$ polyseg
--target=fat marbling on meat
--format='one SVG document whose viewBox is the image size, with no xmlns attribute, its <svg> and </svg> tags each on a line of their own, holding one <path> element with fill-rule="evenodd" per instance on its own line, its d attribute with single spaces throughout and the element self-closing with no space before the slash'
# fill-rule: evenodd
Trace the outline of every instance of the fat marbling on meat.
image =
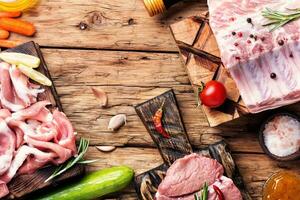
<svg viewBox="0 0 300 200">
<path fill-rule="evenodd" d="M 28 78 L 18 70 L 16 66 L 2 62 L 0 65 L 0 198 L 6 196 L 9 192 L 7 185 L 16 175 L 23 174 L 29 174 L 46 165 L 51 164 L 58 165 L 63 163 L 71 157 L 77 154 L 75 139 L 75 133 L 71 123 L 64 113 L 57 110 L 51 111 L 46 107 L 52 104 L 48 101 L 37 101 L 38 94 L 44 91 L 40 86 L 30 82 Z"/>
<path fill-rule="evenodd" d="M 292 12 L 287 8 L 300 8 L 300 0 L 208 0 L 211 27 L 215 35 L 221 54 L 222 60 L 232 77 L 235 81 L 245 104 L 248 108 L 250 112 L 255 113 L 294 103 L 300 101 L 300 20 L 295 20 L 284 26 L 273 31 L 270 31 L 271 27 L 262 26 L 270 21 L 262 16 L 262 11 L 268 8 L 273 10 L 285 12 Z"/>
</svg>

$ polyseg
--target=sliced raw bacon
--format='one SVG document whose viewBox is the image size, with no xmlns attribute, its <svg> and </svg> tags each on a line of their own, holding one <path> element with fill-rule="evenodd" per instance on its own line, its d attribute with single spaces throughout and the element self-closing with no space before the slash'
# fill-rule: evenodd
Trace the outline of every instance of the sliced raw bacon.
<svg viewBox="0 0 300 200">
<path fill-rule="evenodd" d="M 71 123 L 68 119 L 65 114 L 55 109 L 53 113 L 46 107 L 51 104 L 49 101 L 37 101 L 38 94 L 44 91 L 40 86 L 29 82 L 28 77 L 21 73 L 16 66 L 2 62 L 0 65 L 0 198 L 6 196 L 9 192 L 7 185 L 17 174 L 27 174 L 34 173 L 36 170 L 49 164 L 59 165 L 66 161 L 77 153 L 75 141 L 75 134 Z"/>
<path fill-rule="evenodd" d="M 0 101 L 3 107 L 7 108 L 11 111 L 18 111 L 25 108 L 30 106 L 31 104 L 36 102 L 38 94 L 44 91 L 44 89 L 40 89 L 40 86 L 30 83 L 28 78 L 17 69 L 15 65 L 10 65 L 6 63 L 2 62 L 0 65 L 0 75 L 1 73 L 0 80 L 1 85 L 0 94 Z"/>
<path fill-rule="evenodd" d="M 35 129 L 24 121 L 20 121 L 12 119 L 10 119 L 8 120 L 8 124 L 13 130 L 14 128 L 16 132 L 18 130 L 22 132 L 22 135 L 25 135 L 37 140 L 44 141 L 50 141 L 54 138 L 57 133 L 55 127 L 51 124 L 53 123 L 45 123 L 41 124 Z"/>
<path fill-rule="evenodd" d="M 54 154 L 50 153 L 46 153 L 35 148 L 27 146 L 28 145 L 22 145 L 18 150 L 12 162 L 12 163 L 6 173 L 1 176 L 0 175 L 0 180 L 1 180 L 7 183 L 14 177 L 18 170 L 23 164 L 29 156 L 31 156 L 35 158 L 44 162 L 44 164 L 50 161 L 54 156 Z M 23 173 L 28 172 L 33 172 L 33 168 L 28 166 L 28 163 L 27 166 L 28 170 L 24 169 L 23 170 L 22 169 Z"/>
<path fill-rule="evenodd" d="M 21 100 L 19 99 L 15 93 L 11 80 L 9 71 L 10 67 L 10 65 L 6 63 L 2 62 L 1 64 L 0 62 L 0 81 L 1 85 L 0 92 L 0 98 L 2 106 L 12 111 L 17 111 L 25 108 L 25 106 Z"/>
<path fill-rule="evenodd" d="M 21 121 L 28 120 L 36 120 L 42 122 L 47 122 L 52 121 L 53 117 L 51 113 L 51 112 L 45 107 L 52 104 L 48 101 L 40 101 L 36 103 L 25 109 L 19 111 L 12 114 L 12 118 L 16 120 L 23 120 Z"/>
<path fill-rule="evenodd" d="M 57 134 L 54 141 L 58 144 L 68 149 L 72 150 L 72 153 L 76 154 L 75 136 L 72 124 L 71 123 L 68 119 L 64 113 L 60 112 L 57 110 L 56 109 L 53 113 L 53 122 L 55 125 L 57 130 Z"/>
<path fill-rule="evenodd" d="M 30 137 L 25 135 L 24 138 L 27 144 L 36 148 L 42 151 L 51 152 L 55 153 L 57 157 L 54 161 L 54 164 L 60 164 L 64 162 L 70 158 L 73 154 L 72 155 L 72 150 L 68 149 L 63 147 L 58 144 L 52 142 L 48 142 L 36 140 L 31 138 Z"/>
<path fill-rule="evenodd" d="M 15 150 L 15 135 L 12 131 L 7 125 L 5 121 L 1 118 L 0 119 L 0 176 L 7 171 L 8 168 L 10 167 L 13 156 L 13 154 Z"/>
<path fill-rule="evenodd" d="M 24 102 L 26 108 L 27 107 L 31 105 L 31 104 L 36 102 L 38 94 L 44 91 L 44 89 L 38 89 L 41 87 L 36 87 L 34 84 L 30 83 L 28 77 L 21 73 L 21 71 L 17 69 L 15 65 L 12 65 L 9 70 L 10 76 L 16 93 L 19 98 Z"/>
<path fill-rule="evenodd" d="M 7 109 L 0 109 L 0 118 L 5 119 L 6 119 L 6 118 L 11 116 L 11 112 Z"/>
</svg>

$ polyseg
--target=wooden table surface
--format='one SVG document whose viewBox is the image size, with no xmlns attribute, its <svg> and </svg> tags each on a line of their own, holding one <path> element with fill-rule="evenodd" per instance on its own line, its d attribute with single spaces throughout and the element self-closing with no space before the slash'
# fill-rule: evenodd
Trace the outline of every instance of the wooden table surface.
<svg viewBox="0 0 300 200">
<path fill-rule="evenodd" d="M 95 170 L 114 165 L 127 165 L 133 167 L 137 174 L 162 164 L 162 160 L 154 144 L 136 113 L 133 106 L 160 94 L 172 87 L 175 91 L 187 132 L 194 147 L 201 147 L 224 138 L 229 144 L 233 152 L 234 157 L 253 199 L 261 199 L 261 189 L 265 181 L 272 173 L 281 169 L 290 169 L 300 173 L 299 161 L 282 163 L 273 161 L 265 155 L 259 145 L 257 137 L 257 125 L 261 118 L 252 116 L 215 128 L 209 128 L 205 118 L 201 110 L 196 108 L 195 97 L 187 75 L 178 55 L 177 48 L 168 27 L 172 23 L 207 10 L 206 0 L 197 0 L 181 3 L 165 15 L 151 18 L 148 15 L 141 0 L 41 0 L 41 4 L 23 15 L 23 19 L 31 21 L 36 25 L 38 32 L 33 40 L 40 44 L 66 113 L 71 120 L 79 135 L 90 139 L 92 144 L 88 153 L 88 158 L 97 158 L 101 160 L 89 166 L 88 170 Z M 128 124 L 115 134 L 107 130 L 108 120 L 117 113 L 125 113 L 128 117 Z M 108 109 L 100 109 L 91 91 L 92 87 L 104 89 L 108 93 L 109 99 Z M 135 189 L 131 186 L 115 198 L 120 199 L 136 199 Z M 113 145 L 118 147 L 113 153 L 102 153 L 95 148 L 96 145 Z M 87 30 L 80 30 L 79 23 L 87 24 Z M 31 39 L 14 35 L 11 37 L 27 41 Z M 295 106 L 291 109 L 300 113 L 300 107 Z"/>
</svg>

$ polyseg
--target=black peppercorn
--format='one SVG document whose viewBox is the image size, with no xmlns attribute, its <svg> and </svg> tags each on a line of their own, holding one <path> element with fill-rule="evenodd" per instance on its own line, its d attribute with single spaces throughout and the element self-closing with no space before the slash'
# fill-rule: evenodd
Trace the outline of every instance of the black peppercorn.
<svg viewBox="0 0 300 200">
<path fill-rule="evenodd" d="M 254 35 L 252 34 L 250 34 L 250 38 L 254 38 Z"/>
<path fill-rule="evenodd" d="M 283 40 L 279 40 L 278 43 L 280 46 L 284 45 L 284 41 Z"/>
<path fill-rule="evenodd" d="M 271 73 L 270 76 L 271 79 L 275 79 L 276 78 L 276 74 L 275 73 Z"/>
<path fill-rule="evenodd" d="M 291 58 L 295 57 L 293 55 L 293 53 L 290 53 L 289 57 Z"/>
<path fill-rule="evenodd" d="M 236 32 L 233 31 L 232 34 L 234 37 L 236 34 Z"/>
<path fill-rule="evenodd" d="M 251 24 L 252 24 L 252 19 L 251 18 L 247 18 L 247 22 Z"/>
</svg>

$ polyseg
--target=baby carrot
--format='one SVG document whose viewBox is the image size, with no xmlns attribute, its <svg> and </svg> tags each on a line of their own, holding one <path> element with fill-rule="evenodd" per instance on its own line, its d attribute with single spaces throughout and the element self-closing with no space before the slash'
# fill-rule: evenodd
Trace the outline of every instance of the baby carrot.
<svg viewBox="0 0 300 200">
<path fill-rule="evenodd" d="M 14 40 L 10 40 L 0 39 L 0 47 L 9 48 L 13 48 L 21 44 L 22 44 L 22 42 Z"/>
<path fill-rule="evenodd" d="M 0 39 L 7 39 L 9 37 L 10 33 L 8 31 L 1 29 L 0 30 Z"/>
<path fill-rule="evenodd" d="M 13 32 L 24 35 L 28 36 L 32 36 L 36 31 L 34 26 L 32 23 L 25 21 L 24 21 L 17 19 L 9 18 L 3 17 L 5 18 L 0 18 L 0 28 L 1 28 L 8 31 Z"/>
<path fill-rule="evenodd" d="M 10 12 L 0 11 L 0 17 L 11 17 L 15 18 L 16 17 L 20 17 L 22 13 L 19 11 L 14 12 Z"/>
</svg>

